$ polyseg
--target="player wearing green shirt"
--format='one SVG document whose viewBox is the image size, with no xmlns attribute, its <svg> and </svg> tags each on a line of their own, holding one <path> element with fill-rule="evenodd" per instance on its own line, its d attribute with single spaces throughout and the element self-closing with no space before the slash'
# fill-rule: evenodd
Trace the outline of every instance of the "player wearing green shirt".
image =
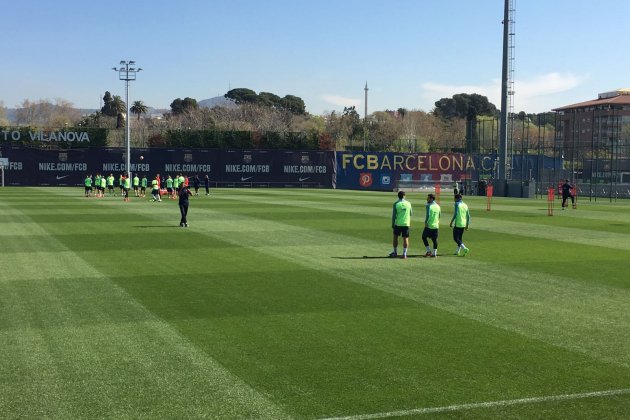
<svg viewBox="0 0 630 420">
<path fill-rule="evenodd" d="M 85 197 L 89 197 L 91 196 L 92 188 L 92 179 L 91 175 L 87 175 L 84 181 L 85 191 Z"/>
<path fill-rule="evenodd" d="M 173 187 L 174 191 L 172 199 L 173 198 L 174 200 L 176 195 L 177 197 L 179 193 L 180 184 L 179 181 L 179 177 L 180 176 L 176 175 L 175 176 L 173 179 Z"/>
<path fill-rule="evenodd" d="M 128 177 L 123 177 L 122 181 L 123 183 L 123 193 L 124 201 L 128 202 L 129 200 L 129 190 L 131 186 L 131 182 L 129 177 L 127 176 Z"/>
<path fill-rule="evenodd" d="M 143 176 L 141 180 L 141 197 L 145 197 L 146 193 L 146 189 L 148 184 L 148 179 L 147 181 L 146 175 L 143 174 Z"/>
<path fill-rule="evenodd" d="M 140 179 L 137 174 L 135 174 L 133 180 L 133 186 L 134 192 L 136 197 L 139 197 L 139 187 Z"/>
<path fill-rule="evenodd" d="M 104 176 L 102 176 L 100 180 L 101 199 L 102 198 L 104 198 L 107 180 L 108 179 Z"/>
<path fill-rule="evenodd" d="M 425 218 L 425 225 L 422 236 L 422 240 L 426 248 L 425 257 L 437 257 L 438 242 L 439 222 L 440 214 L 441 210 L 439 205 L 435 202 L 435 198 L 434 194 L 428 194 L 427 199 Z M 429 237 L 432 241 L 433 245 L 433 250 L 432 252 L 428 241 Z"/>
<path fill-rule="evenodd" d="M 107 177 L 107 188 L 110 193 L 110 195 L 113 195 L 114 193 L 114 183 L 115 177 L 114 179 L 113 174 L 109 173 L 111 174 Z"/>
<path fill-rule="evenodd" d="M 121 193 L 121 196 L 124 196 L 124 184 L 125 176 L 126 175 L 123 174 L 119 175 L 119 181 L 118 179 L 119 184 L 119 188 Z"/>
<path fill-rule="evenodd" d="M 101 180 L 101 176 L 98 172 L 95 176 L 94 181 L 94 187 L 96 191 L 95 192 L 95 197 L 99 197 L 100 195 Z"/>
<path fill-rule="evenodd" d="M 166 187 L 169 198 L 173 198 L 174 197 L 173 192 L 174 181 L 172 177 L 169 174 L 166 180 Z"/>
<path fill-rule="evenodd" d="M 398 236 L 402 236 L 403 240 L 403 255 L 400 257 L 406 260 L 409 241 L 409 233 L 412 211 L 411 203 L 405 199 L 405 191 L 398 191 L 398 201 L 394 202 L 392 213 L 393 245 L 393 250 L 389 255 L 389 257 L 397 257 Z"/>
<path fill-rule="evenodd" d="M 160 187 L 158 179 L 159 179 L 157 175 L 152 181 L 152 197 L 153 195 L 152 201 L 161 201 L 159 189 Z"/>
<path fill-rule="evenodd" d="M 467 205 L 462 200 L 462 194 L 455 194 L 455 200 L 454 213 L 449 225 L 449 226 L 453 228 L 453 238 L 458 246 L 454 255 L 459 255 L 460 251 L 463 250 L 463 256 L 468 255 L 469 249 L 463 244 L 463 238 L 464 230 L 468 230 L 470 222 L 470 213 Z"/>
</svg>

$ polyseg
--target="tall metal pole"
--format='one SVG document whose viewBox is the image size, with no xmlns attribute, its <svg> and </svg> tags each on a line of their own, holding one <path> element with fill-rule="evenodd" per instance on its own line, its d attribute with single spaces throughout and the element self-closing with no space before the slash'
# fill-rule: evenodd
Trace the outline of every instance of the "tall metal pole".
<svg viewBox="0 0 630 420">
<path fill-rule="evenodd" d="M 129 100 L 129 80 L 125 78 L 125 86 L 126 96 L 125 100 L 126 104 L 126 161 L 126 168 L 127 176 L 131 183 L 131 170 L 130 147 L 130 114 L 129 109 L 130 111 Z M 128 70 L 128 63 L 127 68 Z"/>
<path fill-rule="evenodd" d="M 364 145 L 363 150 L 366 151 L 367 135 L 367 122 L 368 102 L 368 89 L 367 80 L 365 85 L 364 92 L 365 90 L 364 108 Z"/>
<path fill-rule="evenodd" d="M 499 140 L 499 151 L 498 180 L 506 180 L 507 146 L 508 122 L 508 54 L 509 21 L 510 19 L 509 12 L 509 0 L 504 0 L 503 38 L 502 65 L 501 101 Z"/>
<path fill-rule="evenodd" d="M 120 67 L 114 67 L 113 70 L 119 72 L 119 80 L 125 80 L 125 92 L 126 114 L 125 118 L 126 128 L 126 157 L 125 168 L 129 179 L 131 180 L 132 171 L 131 173 L 130 140 L 130 115 L 129 92 L 129 82 L 136 80 L 136 73 L 142 70 L 141 68 L 135 68 L 135 61 L 129 60 L 123 60 L 119 62 Z"/>
</svg>

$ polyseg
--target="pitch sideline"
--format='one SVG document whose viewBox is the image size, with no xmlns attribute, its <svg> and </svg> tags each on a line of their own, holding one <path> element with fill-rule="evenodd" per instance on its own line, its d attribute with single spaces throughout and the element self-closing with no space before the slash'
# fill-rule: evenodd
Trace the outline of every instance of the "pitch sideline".
<svg viewBox="0 0 630 420">
<path fill-rule="evenodd" d="M 398 417 L 414 415 L 467 410 L 481 408 L 490 408 L 524 404 L 554 401 L 572 400 L 585 398 L 610 396 L 630 394 L 630 388 L 572 394 L 556 395 L 516 399 L 454 405 L 440 407 L 422 408 L 395 411 L 378 413 L 324 418 L 320 420 L 360 420 L 377 419 L 391 417 Z"/>
</svg>

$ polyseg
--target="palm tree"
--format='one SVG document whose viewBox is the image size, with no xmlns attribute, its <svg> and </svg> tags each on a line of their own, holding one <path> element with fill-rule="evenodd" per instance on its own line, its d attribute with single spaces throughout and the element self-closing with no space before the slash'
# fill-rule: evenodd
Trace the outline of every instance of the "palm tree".
<svg viewBox="0 0 630 420">
<path fill-rule="evenodd" d="M 148 111 L 148 107 L 141 101 L 134 101 L 134 102 L 131 108 L 130 107 L 130 112 L 137 115 L 138 120 L 139 120 L 141 115 L 146 113 Z"/>
<path fill-rule="evenodd" d="M 115 112 L 114 116 L 115 115 L 117 119 L 116 128 L 122 128 L 124 124 L 124 121 L 127 117 L 126 112 L 127 114 L 126 104 L 119 95 L 115 95 L 111 101 L 110 106 L 111 112 Z"/>
<path fill-rule="evenodd" d="M 126 113 L 126 104 L 119 95 L 114 95 L 116 96 L 113 96 L 112 104 L 112 108 L 114 109 L 116 113 Z"/>
</svg>

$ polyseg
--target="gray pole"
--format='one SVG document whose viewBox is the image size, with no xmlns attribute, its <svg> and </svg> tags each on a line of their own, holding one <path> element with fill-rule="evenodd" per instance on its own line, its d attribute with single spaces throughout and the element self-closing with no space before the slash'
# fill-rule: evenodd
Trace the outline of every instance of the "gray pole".
<svg viewBox="0 0 630 420">
<path fill-rule="evenodd" d="M 367 80 L 364 88 L 365 94 L 364 113 L 364 120 L 368 119 L 367 118 L 368 106 L 368 89 Z"/>
<path fill-rule="evenodd" d="M 366 129 L 367 131 L 367 122 L 368 102 L 368 89 L 367 80 L 365 85 L 364 92 L 365 90 L 364 110 L 364 151 L 366 151 L 367 134 Z"/>
<path fill-rule="evenodd" d="M 509 0 L 504 0 L 504 7 L 503 32 L 503 46 L 502 69 L 501 98 L 500 126 L 499 141 L 499 149 L 498 180 L 506 180 L 507 146 L 508 116 L 508 66 L 508 52 L 509 22 Z"/>
<path fill-rule="evenodd" d="M 126 167 L 127 177 L 131 183 L 131 175 L 130 152 L 130 116 L 129 112 L 130 108 L 129 103 L 129 82 L 128 77 L 125 81 L 126 97 L 125 102 L 126 100 Z M 129 64 L 127 63 L 126 65 L 128 73 L 129 68 Z"/>
<path fill-rule="evenodd" d="M 142 70 L 141 68 L 131 67 L 129 66 L 135 66 L 135 61 L 130 60 L 126 61 L 124 60 L 119 62 L 121 67 L 115 67 L 112 69 L 119 72 L 119 80 L 124 80 L 125 84 L 126 118 L 125 116 L 126 124 L 126 159 L 125 166 L 127 175 L 131 183 L 131 174 L 132 176 L 131 168 L 130 145 L 130 115 L 129 92 L 129 82 L 135 80 L 136 80 L 136 73 Z"/>
</svg>

